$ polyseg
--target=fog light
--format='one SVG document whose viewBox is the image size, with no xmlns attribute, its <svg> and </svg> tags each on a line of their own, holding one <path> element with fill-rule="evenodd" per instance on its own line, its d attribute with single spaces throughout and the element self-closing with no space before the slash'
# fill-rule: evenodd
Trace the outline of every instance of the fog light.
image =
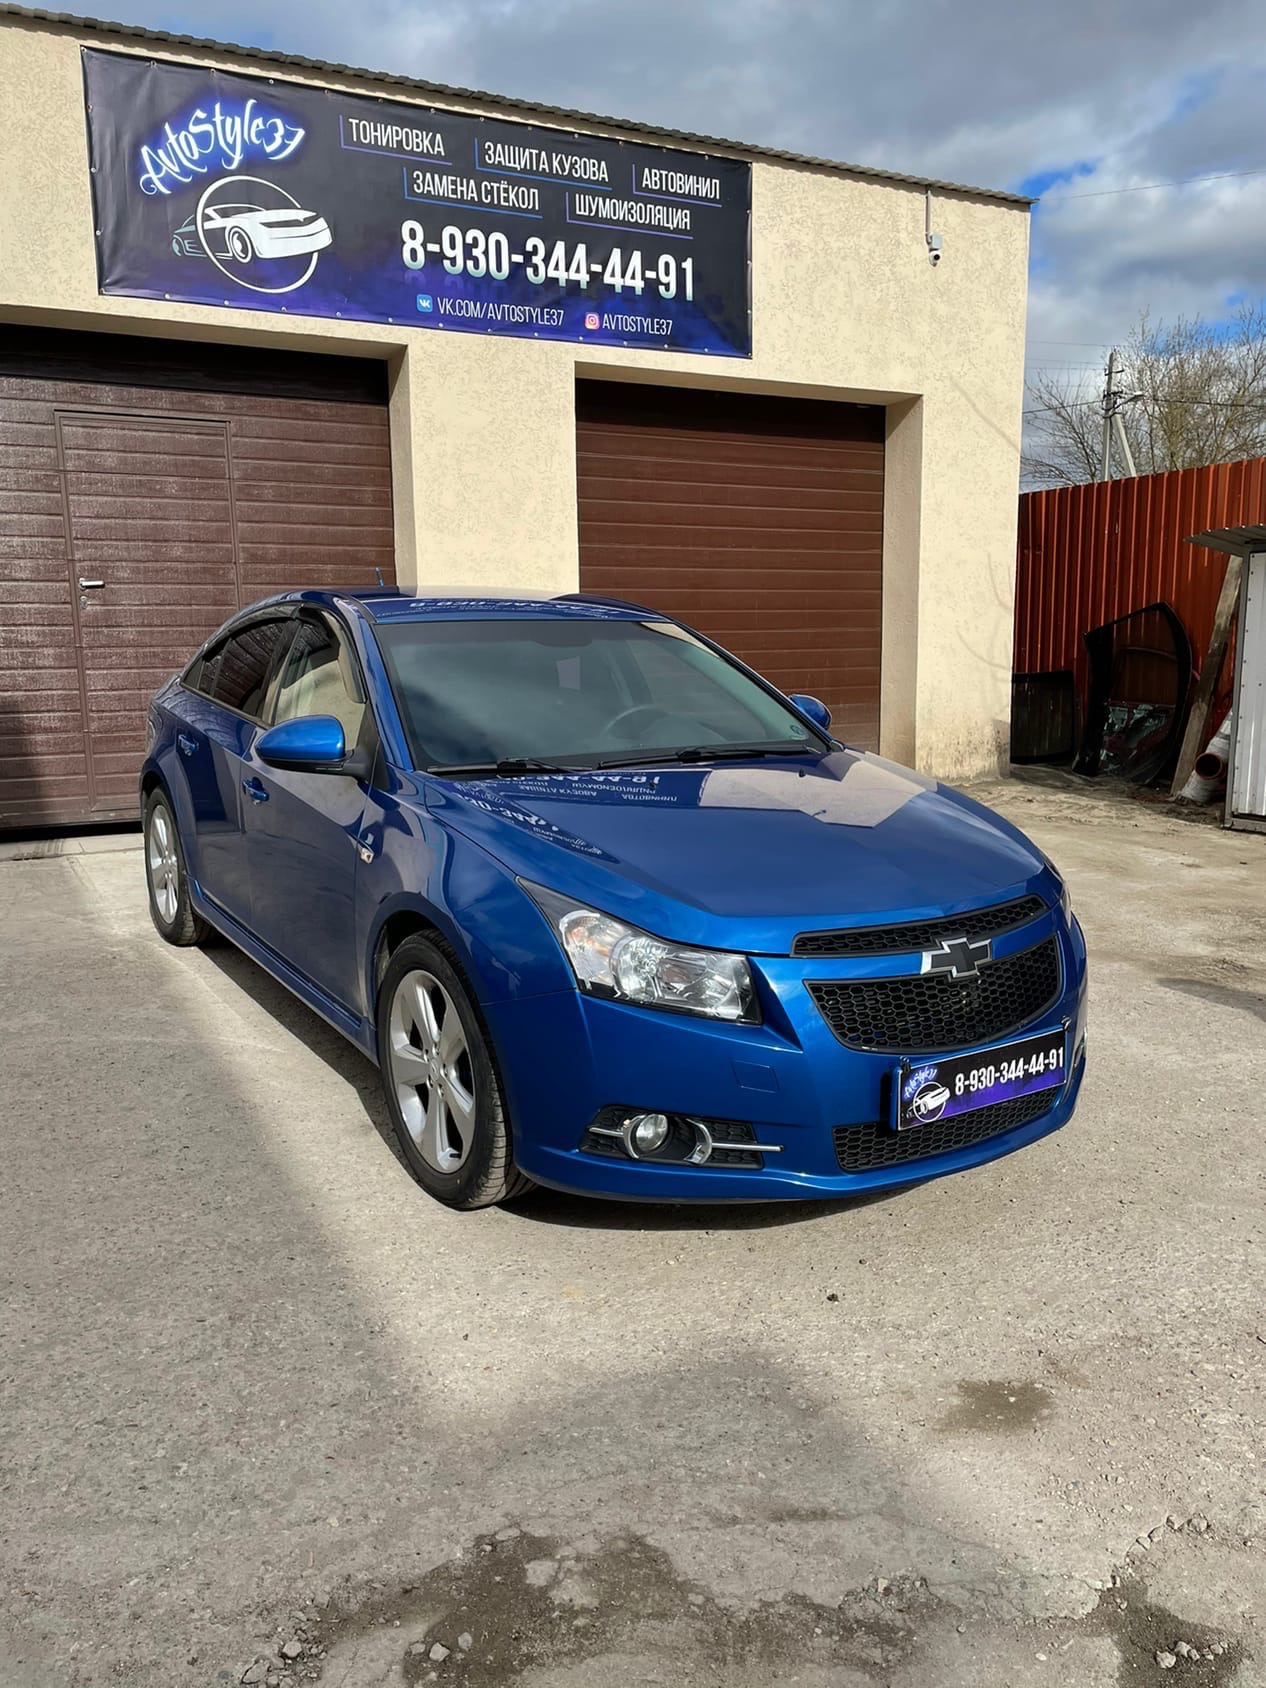
<svg viewBox="0 0 1266 1688">
<path fill-rule="evenodd" d="M 663 1147 L 669 1135 L 670 1125 L 668 1117 L 661 1113 L 645 1113 L 630 1116 L 623 1121 L 622 1132 L 626 1149 L 635 1158 L 656 1153 Z"/>
</svg>

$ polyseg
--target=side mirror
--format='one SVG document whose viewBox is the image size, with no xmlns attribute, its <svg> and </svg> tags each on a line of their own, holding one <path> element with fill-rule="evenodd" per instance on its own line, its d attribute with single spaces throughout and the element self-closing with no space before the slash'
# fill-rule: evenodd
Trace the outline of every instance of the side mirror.
<svg viewBox="0 0 1266 1688">
<path fill-rule="evenodd" d="M 825 731 L 829 730 L 832 718 L 829 710 L 818 698 L 805 694 L 789 694 L 789 701 L 816 726 Z"/>
<path fill-rule="evenodd" d="M 276 768 L 319 773 L 344 773 L 347 753 L 343 728 L 336 718 L 326 715 L 313 715 L 285 721 L 266 731 L 257 741 L 254 748 L 258 759 Z"/>
</svg>

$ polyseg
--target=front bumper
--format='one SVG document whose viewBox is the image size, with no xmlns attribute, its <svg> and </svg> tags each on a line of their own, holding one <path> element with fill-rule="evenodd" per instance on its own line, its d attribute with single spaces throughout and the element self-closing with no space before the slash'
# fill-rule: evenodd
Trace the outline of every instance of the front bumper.
<svg viewBox="0 0 1266 1688">
<path fill-rule="evenodd" d="M 1072 1114 L 1083 1077 L 1086 1010 L 1085 947 L 1078 927 L 1052 917 L 1021 940 L 1053 930 L 1059 938 L 1063 986 L 1059 1000 L 1031 1023 L 962 1050 L 987 1049 L 1029 1032 L 1067 1030 L 1069 1067 L 1064 1083 L 1049 1092 L 1050 1107 L 1019 1125 L 969 1145 L 868 1170 L 842 1172 L 835 1132 L 887 1121 L 897 1052 L 872 1053 L 846 1047 L 836 1039 L 806 988 L 814 980 L 838 979 L 848 968 L 838 961 L 755 958 L 765 1016 L 760 1026 L 737 1026 L 602 1001 L 573 990 L 485 1006 L 507 1093 L 518 1165 L 538 1183 L 569 1191 L 633 1200 L 730 1202 L 841 1197 L 928 1180 L 998 1158 L 1059 1129 Z M 749 1123 L 758 1142 L 776 1147 L 759 1166 L 733 1167 L 638 1161 L 586 1152 L 579 1146 L 595 1116 L 610 1107 Z"/>
</svg>

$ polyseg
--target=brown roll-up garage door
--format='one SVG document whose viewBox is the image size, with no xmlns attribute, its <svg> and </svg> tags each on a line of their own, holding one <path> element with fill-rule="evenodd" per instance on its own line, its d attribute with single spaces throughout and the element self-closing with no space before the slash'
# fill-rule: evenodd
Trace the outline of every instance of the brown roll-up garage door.
<svg viewBox="0 0 1266 1688">
<path fill-rule="evenodd" d="M 354 586 L 395 579 L 385 373 L 378 365 L 82 336 L 29 334 L 20 352 L 0 356 L 0 828 L 126 818 L 135 814 L 147 699 L 235 608 L 292 586 Z"/>
<path fill-rule="evenodd" d="M 884 445 L 884 414 L 881 408 L 582 380 L 577 387 L 577 457 L 581 589 L 626 598 L 671 613 L 731 649 L 784 690 L 816 694 L 833 710 L 835 732 L 852 744 L 877 749 L 879 733 Z"/>
</svg>

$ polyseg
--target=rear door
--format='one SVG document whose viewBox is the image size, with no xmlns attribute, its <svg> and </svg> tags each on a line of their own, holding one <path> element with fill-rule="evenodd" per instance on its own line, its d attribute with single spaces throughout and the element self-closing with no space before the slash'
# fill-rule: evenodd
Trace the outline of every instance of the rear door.
<svg viewBox="0 0 1266 1688">
<path fill-rule="evenodd" d="M 293 618 L 273 615 L 245 622 L 211 647 L 186 675 L 186 697 L 176 743 L 188 793 L 194 835 L 186 839 L 191 868 L 203 893 L 241 923 L 251 925 L 251 892 L 243 820 L 248 794 L 243 790 L 244 760 L 260 726 L 268 684 Z"/>
<path fill-rule="evenodd" d="M 367 783 L 345 775 L 276 769 L 249 753 L 243 762 L 243 781 L 255 794 L 246 801 L 243 817 L 250 863 L 253 930 L 271 949 L 340 1006 L 359 1014 L 355 945 L 355 876 L 358 842 L 369 789 Z M 359 664 L 346 636 L 332 618 L 306 611 L 296 623 L 293 637 L 279 663 L 268 710 L 271 724 L 310 715 L 332 715 L 342 723 L 348 752 L 377 737 Z"/>
</svg>

